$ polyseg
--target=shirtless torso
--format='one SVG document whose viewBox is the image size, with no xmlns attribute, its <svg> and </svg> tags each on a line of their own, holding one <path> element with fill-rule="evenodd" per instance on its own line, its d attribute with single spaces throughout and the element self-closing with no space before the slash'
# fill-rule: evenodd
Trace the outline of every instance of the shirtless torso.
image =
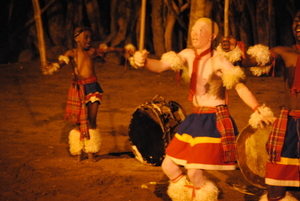
<svg viewBox="0 0 300 201">
<path fill-rule="evenodd" d="M 193 105 L 197 107 L 202 106 L 210 106 L 225 105 L 225 87 L 223 87 L 222 78 L 221 80 L 222 72 L 222 67 L 225 68 L 231 66 L 231 64 L 226 62 L 221 64 L 220 59 L 216 57 L 212 57 L 212 54 L 215 54 L 215 52 L 210 52 L 210 53 L 200 58 L 198 70 L 197 75 L 197 80 L 196 91 L 193 100 Z M 193 62 L 195 58 L 195 51 L 192 49 L 185 49 L 179 53 L 179 55 L 188 67 L 189 71 L 190 78 L 192 73 L 193 67 Z"/>
<path fill-rule="evenodd" d="M 296 48 L 296 46 L 295 45 L 287 47 L 288 46 L 280 46 L 272 48 L 271 50 L 275 55 L 281 59 L 283 63 L 284 83 L 285 102 L 284 105 L 285 109 L 294 110 L 299 110 L 300 108 L 300 96 L 298 95 L 294 96 L 291 94 L 291 90 L 294 79 L 296 66 L 298 57 L 300 56 L 300 50 Z"/>
<path fill-rule="evenodd" d="M 77 79 L 85 79 L 95 75 L 95 71 L 93 61 L 93 59 L 97 56 L 95 48 L 91 48 L 87 50 L 79 48 L 75 49 L 73 49 L 66 52 L 64 55 L 72 59 L 70 61 L 73 67 L 74 75 Z"/>
</svg>

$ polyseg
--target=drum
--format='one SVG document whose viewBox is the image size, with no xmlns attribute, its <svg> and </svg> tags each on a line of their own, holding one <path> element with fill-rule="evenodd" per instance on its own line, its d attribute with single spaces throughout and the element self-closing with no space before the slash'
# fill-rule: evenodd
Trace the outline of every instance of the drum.
<svg viewBox="0 0 300 201">
<path fill-rule="evenodd" d="M 241 172 L 247 181 L 256 187 L 266 189 L 265 178 L 266 164 L 268 157 L 266 149 L 266 144 L 268 140 L 269 134 L 272 128 L 271 126 L 266 127 L 263 129 L 257 128 L 259 129 L 254 129 L 248 124 L 237 137 L 237 148 L 239 159 L 238 157 L 238 162 Z"/>
<path fill-rule="evenodd" d="M 186 117 L 186 113 L 180 105 L 174 101 L 167 101 L 162 97 L 160 95 L 156 95 L 151 102 L 147 102 L 137 107 L 134 113 L 132 114 L 132 118 L 129 127 L 129 140 L 131 144 L 133 152 L 137 160 L 138 160 L 142 163 L 146 163 L 151 164 L 157 166 L 161 165 L 163 159 L 165 155 L 165 149 L 173 137 L 177 130 L 179 125 Z"/>
</svg>

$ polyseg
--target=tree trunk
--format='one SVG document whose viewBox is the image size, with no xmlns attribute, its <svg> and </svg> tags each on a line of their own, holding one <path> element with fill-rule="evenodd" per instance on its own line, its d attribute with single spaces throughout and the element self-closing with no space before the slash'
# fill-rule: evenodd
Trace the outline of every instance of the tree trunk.
<svg viewBox="0 0 300 201">
<path fill-rule="evenodd" d="M 118 16 L 118 12 L 117 14 L 118 9 L 115 9 L 119 6 L 117 5 L 118 1 L 116 0 L 111 0 L 110 3 L 111 1 L 110 14 L 110 33 L 102 42 L 102 43 L 107 44 L 110 42 L 115 35 L 117 31 L 117 20 L 116 16 Z"/>
<path fill-rule="evenodd" d="M 129 8 L 130 3 L 129 0 L 118 1 L 117 10 L 115 6 L 115 10 L 116 9 L 118 13 L 117 18 L 118 16 L 117 22 L 118 30 L 116 34 L 114 36 L 111 41 L 111 46 L 114 46 L 112 47 L 119 45 L 123 42 L 124 43 L 126 36 L 127 31 L 128 23 L 130 16 L 130 6 Z M 122 47 L 124 45 L 123 43 Z"/>
<path fill-rule="evenodd" d="M 130 3 L 130 16 L 128 26 L 128 31 L 126 35 L 125 44 L 131 43 L 132 44 L 136 46 L 137 46 L 138 42 L 138 38 L 137 37 L 139 32 L 137 29 L 138 26 L 137 25 L 139 21 L 139 12 L 138 12 L 140 8 L 140 0 L 131 0 Z M 147 43 L 147 38 L 145 38 L 145 39 Z M 148 27 L 145 28 L 148 29 Z"/>
<path fill-rule="evenodd" d="M 257 30 L 256 28 L 257 34 L 257 43 L 262 44 L 268 46 L 269 44 L 269 38 L 268 19 L 268 12 L 265 11 L 268 11 L 268 4 L 267 0 L 262 0 L 264 1 L 259 1 L 256 5 L 256 22 Z"/>
<path fill-rule="evenodd" d="M 35 16 L 36 26 L 38 41 L 38 45 L 39 49 L 40 57 L 41 66 L 45 66 L 47 64 L 46 55 L 46 50 L 44 38 L 44 34 L 41 17 L 40 8 L 38 0 L 32 0 Z"/>
<path fill-rule="evenodd" d="M 99 40 L 100 39 L 105 38 L 104 31 L 101 27 L 102 27 L 101 22 L 101 17 L 99 11 L 99 6 L 97 0 L 85 0 L 85 2 L 86 10 L 91 27 L 93 31 L 93 36 L 95 40 Z"/>
<path fill-rule="evenodd" d="M 258 42 L 257 30 L 256 17 L 256 10 L 254 4 L 252 0 L 246 0 L 247 5 L 250 15 L 250 19 L 252 31 L 253 40 L 254 44 L 257 44 Z"/>
<path fill-rule="evenodd" d="M 68 2 L 66 15 L 65 26 L 65 33 L 67 44 L 67 48 L 70 49 L 74 48 L 74 41 L 73 37 L 74 31 L 77 26 L 81 26 L 83 23 L 83 17 L 82 19 L 83 14 L 82 12 L 83 4 L 82 0 L 74 0 Z"/>
<path fill-rule="evenodd" d="M 47 26 L 48 24 L 49 35 L 54 46 L 61 45 L 63 40 L 65 36 L 64 37 L 65 32 L 61 30 L 64 30 L 64 12 L 61 3 L 58 1 L 54 2 L 51 7 L 49 7 L 47 11 L 48 21 Z"/>
<path fill-rule="evenodd" d="M 153 42 L 155 55 L 157 56 L 161 56 L 166 50 L 165 49 L 164 43 L 165 45 L 164 36 L 164 32 L 163 19 L 162 12 L 163 14 L 163 9 L 164 3 L 163 5 L 163 0 L 152 0 L 152 10 L 151 14 L 152 20 L 151 19 L 152 24 Z"/>
<path fill-rule="evenodd" d="M 173 34 L 174 26 L 176 20 L 175 13 L 171 12 L 169 8 L 168 11 L 169 9 L 166 22 L 165 34 L 164 39 L 165 37 L 165 47 L 167 52 L 172 50 L 172 38 Z"/>
</svg>

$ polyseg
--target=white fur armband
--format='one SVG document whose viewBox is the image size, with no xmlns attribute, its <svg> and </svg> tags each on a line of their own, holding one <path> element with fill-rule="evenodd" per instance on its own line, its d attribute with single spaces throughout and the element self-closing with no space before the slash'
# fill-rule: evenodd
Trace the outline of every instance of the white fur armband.
<svg viewBox="0 0 300 201">
<path fill-rule="evenodd" d="M 171 65 L 171 69 L 175 71 L 179 71 L 179 70 L 183 69 L 184 65 L 182 60 L 179 55 L 174 52 L 174 51 L 170 51 L 168 52 L 163 54 L 161 58 L 161 61 L 168 61 Z"/>
<path fill-rule="evenodd" d="M 69 57 L 62 55 L 61 54 L 58 58 L 58 61 L 63 61 L 67 64 L 69 64 L 70 59 L 69 58 Z"/>
<path fill-rule="evenodd" d="M 256 76 L 261 76 L 263 74 L 268 74 L 270 71 L 272 67 L 271 64 L 270 66 L 258 67 L 251 67 L 249 68 L 253 75 Z"/>
<path fill-rule="evenodd" d="M 220 43 L 219 45 L 216 49 L 218 53 L 221 57 L 223 57 L 227 60 L 233 63 L 242 59 L 240 58 L 243 56 L 243 52 L 242 51 L 237 44 L 236 47 L 232 50 L 228 52 L 225 52 L 222 48 Z"/>
<path fill-rule="evenodd" d="M 59 63 L 52 63 L 52 64 L 51 68 L 43 68 L 42 71 L 44 75 L 52 75 L 59 70 L 60 66 Z"/>
<path fill-rule="evenodd" d="M 263 117 L 270 116 L 274 116 L 274 115 L 271 109 L 270 108 L 265 106 L 265 104 L 264 104 L 261 106 L 256 108 L 256 109 L 251 115 L 249 121 L 249 125 L 251 125 L 254 129 L 258 128 L 259 124 L 263 118 Z"/>
<path fill-rule="evenodd" d="M 125 46 L 124 47 L 125 51 L 130 52 L 135 52 L 136 51 L 136 47 L 132 44 L 130 43 Z"/>
<path fill-rule="evenodd" d="M 270 61 L 270 57 L 271 55 L 268 47 L 260 44 L 254 46 L 252 46 L 247 50 L 247 54 L 251 55 L 252 58 L 254 58 L 259 66 L 263 66 Z"/>
<path fill-rule="evenodd" d="M 228 70 L 223 70 L 222 80 L 223 82 L 223 86 L 227 88 L 228 90 L 232 88 L 237 84 L 244 81 L 246 77 L 244 72 L 239 66 L 235 66 L 235 67 Z"/>
</svg>

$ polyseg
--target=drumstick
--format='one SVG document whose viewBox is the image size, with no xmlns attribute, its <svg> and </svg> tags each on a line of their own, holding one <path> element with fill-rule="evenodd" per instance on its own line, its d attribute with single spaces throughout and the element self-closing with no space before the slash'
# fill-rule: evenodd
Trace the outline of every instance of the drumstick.
<svg viewBox="0 0 300 201">
<path fill-rule="evenodd" d="M 145 22 L 146 6 L 146 0 L 142 0 L 141 7 L 140 25 L 140 31 L 139 46 L 139 51 L 142 51 L 144 49 L 144 45 L 145 31 Z"/>
</svg>

